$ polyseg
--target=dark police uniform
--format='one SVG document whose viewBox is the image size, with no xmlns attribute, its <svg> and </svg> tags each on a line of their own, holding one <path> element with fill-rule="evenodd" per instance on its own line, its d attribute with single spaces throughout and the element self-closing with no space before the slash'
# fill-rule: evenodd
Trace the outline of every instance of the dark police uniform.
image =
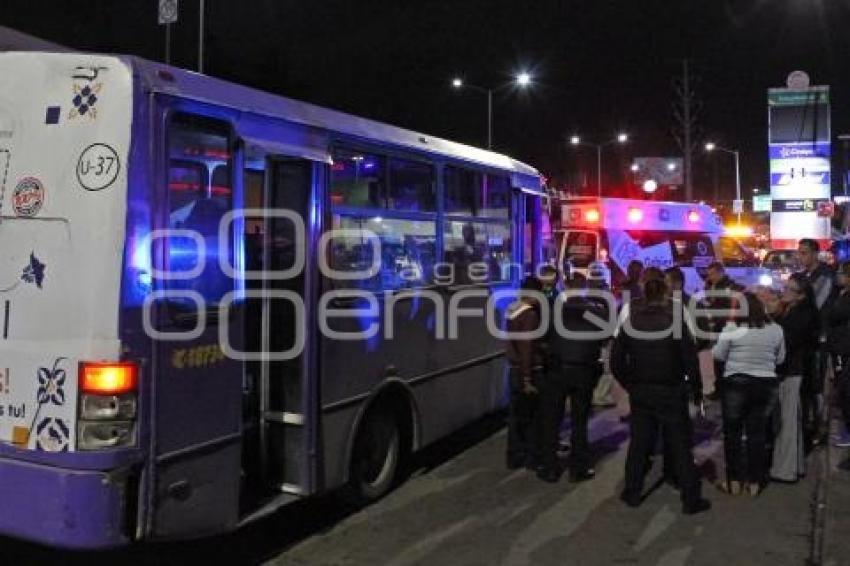
<svg viewBox="0 0 850 566">
<path fill-rule="evenodd" d="M 697 379 L 686 380 L 686 376 L 699 376 L 699 364 L 695 345 L 686 327 L 682 327 L 682 338 L 676 339 L 669 331 L 673 322 L 673 304 L 669 301 L 650 302 L 641 300 L 632 302 L 628 320 L 619 331 L 612 348 L 611 361 L 613 374 L 629 393 L 631 409 L 631 441 L 627 456 L 625 486 L 621 499 L 634 506 L 639 504 L 649 460 L 660 428 L 665 446 L 665 458 L 673 458 L 672 467 L 680 483 L 684 511 L 688 513 L 706 509 L 709 503 L 701 499 L 701 490 L 692 455 L 692 425 L 688 410 L 688 395 L 701 398 L 701 382 Z M 661 333 L 664 337 L 644 337 L 632 336 L 632 330 Z"/>
<path fill-rule="evenodd" d="M 538 404 L 537 394 L 528 393 L 524 390 L 527 385 L 535 386 L 539 380 L 538 376 L 543 369 L 540 340 L 509 340 L 506 344 L 506 355 L 509 365 L 509 389 L 510 393 L 508 423 L 507 466 L 512 469 L 522 466 L 534 467 L 537 459 L 537 441 L 535 431 L 536 416 Z M 507 330 L 512 333 L 529 332 L 538 328 L 540 319 L 537 309 L 531 304 L 521 301 L 516 301 L 507 309 Z"/>
<path fill-rule="evenodd" d="M 539 474 L 542 480 L 553 481 L 558 477 L 557 451 L 559 431 L 564 415 L 565 400 L 568 395 L 571 400 L 571 440 L 570 473 L 573 480 L 588 479 L 591 466 L 591 457 L 588 439 L 588 427 L 593 391 L 601 374 L 600 351 L 603 340 L 580 339 L 576 336 L 563 335 L 550 330 L 548 340 L 548 359 L 546 376 L 541 388 L 540 409 L 540 431 L 541 457 Z M 571 297 L 563 304 L 562 317 L 564 328 L 571 332 L 599 333 L 601 329 L 585 319 L 585 314 L 592 313 L 604 320 L 605 314 L 602 306 L 583 297 Z"/>
</svg>

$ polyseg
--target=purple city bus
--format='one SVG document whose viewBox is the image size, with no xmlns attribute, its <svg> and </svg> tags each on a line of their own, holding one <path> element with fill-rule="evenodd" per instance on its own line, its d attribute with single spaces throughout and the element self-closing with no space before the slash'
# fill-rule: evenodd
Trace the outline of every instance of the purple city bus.
<svg viewBox="0 0 850 566">
<path fill-rule="evenodd" d="M 237 528 L 296 500 L 337 489 L 363 504 L 382 496 L 394 485 L 401 464 L 411 453 L 505 403 L 500 340 L 483 314 L 541 260 L 541 179 L 536 170 L 509 157 L 273 95 L 133 57 L 28 52 L 0 54 L 0 474 L 0 534 L 67 548 L 105 548 L 140 540 L 195 537 Z"/>
</svg>

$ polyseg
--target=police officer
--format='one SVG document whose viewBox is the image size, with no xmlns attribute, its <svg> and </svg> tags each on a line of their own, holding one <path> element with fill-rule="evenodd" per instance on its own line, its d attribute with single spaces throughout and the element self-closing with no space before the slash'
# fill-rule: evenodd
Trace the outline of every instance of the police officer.
<svg viewBox="0 0 850 566">
<path fill-rule="evenodd" d="M 576 482 L 591 479 L 594 475 L 588 438 L 588 423 L 593 392 L 601 372 L 600 356 L 601 340 L 598 336 L 602 330 L 584 317 L 590 312 L 601 318 L 605 315 L 598 306 L 580 293 L 586 288 L 586 277 L 574 272 L 566 281 L 567 292 L 556 304 L 556 308 L 560 307 L 561 312 L 552 315 L 562 317 L 563 328 L 550 332 L 548 342 L 549 358 L 546 375 L 541 388 L 540 409 L 540 420 L 541 462 L 536 475 L 543 481 L 556 482 L 561 473 L 557 459 L 558 435 L 564 415 L 565 397 L 570 396 L 571 418 L 571 453 L 569 461 L 570 481 Z M 587 336 L 593 332 L 596 336 Z"/>
<path fill-rule="evenodd" d="M 538 392 L 537 385 L 543 366 L 540 344 L 540 340 L 519 336 L 511 336 L 505 345 L 506 355 L 509 366 L 509 405 L 507 447 L 507 469 L 514 469 L 525 466 L 532 470 L 536 464 L 537 441 L 534 431 L 535 421 L 538 404 Z M 520 289 L 525 292 L 507 308 L 507 331 L 514 335 L 533 332 L 539 328 L 541 318 L 539 298 L 535 298 L 534 294 L 541 295 L 543 288 L 540 281 L 535 276 L 525 277 Z"/>
<path fill-rule="evenodd" d="M 816 445 L 823 441 L 824 388 L 827 362 L 827 356 L 825 350 L 826 337 L 825 332 L 820 332 L 818 346 L 810 355 L 801 390 L 804 423 L 808 444 Z M 813 288 L 817 310 L 821 319 L 825 317 L 826 305 L 834 284 L 834 275 L 828 266 L 819 259 L 820 245 L 816 240 L 805 238 L 798 242 L 798 258 L 804 275 Z M 822 320 L 822 327 L 826 328 L 826 321 Z"/>
<path fill-rule="evenodd" d="M 610 315 L 608 311 L 612 305 L 609 301 L 604 299 L 600 294 L 604 293 L 611 297 L 609 284 L 610 272 L 604 262 L 592 262 L 588 267 L 587 288 L 596 292 L 587 298 L 600 306 L 606 321 Z M 609 370 L 605 371 L 604 365 L 603 370 L 593 394 L 592 405 L 600 407 L 612 407 L 617 405 L 612 392 L 614 379 Z M 610 357 L 610 340 L 603 341 L 601 359 L 607 361 Z"/>
<path fill-rule="evenodd" d="M 694 343 L 685 325 L 673 332 L 674 315 L 672 302 L 666 297 L 666 287 L 663 281 L 655 279 L 645 282 L 643 300 L 632 304 L 628 316 L 617 334 L 612 351 L 611 364 L 614 375 L 629 393 L 631 409 L 630 427 L 631 439 L 627 455 L 625 485 L 621 498 L 628 506 L 637 507 L 641 502 L 641 492 L 659 426 L 665 443 L 665 457 L 675 460 L 669 468 L 675 470 L 680 485 L 684 514 L 699 513 L 710 508 L 710 502 L 702 498 L 700 482 L 694 465 L 692 453 L 692 427 L 688 407 L 689 392 L 697 400 L 701 400 L 702 392 L 699 380 L 686 381 L 686 375 L 699 376 L 699 364 Z"/>
</svg>

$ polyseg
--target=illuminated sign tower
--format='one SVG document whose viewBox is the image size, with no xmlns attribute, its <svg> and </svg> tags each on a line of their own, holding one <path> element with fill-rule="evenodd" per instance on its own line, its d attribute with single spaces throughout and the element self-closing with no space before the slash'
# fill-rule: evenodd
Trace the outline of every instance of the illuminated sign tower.
<svg viewBox="0 0 850 566">
<path fill-rule="evenodd" d="M 828 215 L 831 197 L 830 142 L 830 106 L 828 86 L 809 86 L 809 78 L 803 71 L 795 71 L 789 75 L 786 88 L 772 88 L 768 90 L 768 105 L 770 184 L 772 201 L 771 230 L 772 248 L 794 248 L 799 238 L 812 238 L 825 242 L 830 239 L 830 219 Z"/>
</svg>

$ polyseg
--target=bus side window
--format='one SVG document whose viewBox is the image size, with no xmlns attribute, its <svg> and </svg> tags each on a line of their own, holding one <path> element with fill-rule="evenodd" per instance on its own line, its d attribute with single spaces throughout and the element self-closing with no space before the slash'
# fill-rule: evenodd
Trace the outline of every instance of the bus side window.
<svg viewBox="0 0 850 566">
<path fill-rule="evenodd" d="M 512 227 L 510 221 L 510 182 L 506 176 L 486 174 L 450 166 L 446 166 L 444 174 L 444 206 L 446 218 L 443 225 L 443 238 L 444 242 L 443 261 L 453 266 L 453 284 L 460 285 L 511 281 L 513 265 Z"/>
<path fill-rule="evenodd" d="M 437 257 L 435 178 L 433 164 L 393 157 L 389 159 L 380 155 L 338 147 L 333 154 L 330 185 L 332 216 L 332 229 L 346 231 L 334 236 L 328 244 L 330 266 L 336 271 L 367 272 L 376 265 L 378 270 L 369 278 L 330 281 L 333 288 L 353 287 L 373 291 L 380 291 L 422 287 L 432 285 Z M 377 241 L 367 238 L 366 231 L 376 235 Z"/>
<path fill-rule="evenodd" d="M 170 279 L 164 282 L 167 289 L 177 291 L 196 291 L 204 298 L 207 310 L 216 307 L 222 296 L 233 289 L 233 281 L 221 271 L 218 259 L 220 252 L 231 254 L 232 241 L 219 242 L 218 233 L 221 220 L 232 207 L 232 192 L 230 169 L 230 144 L 226 125 L 216 122 L 179 113 L 173 117 L 169 125 L 168 138 L 169 163 L 168 190 L 169 229 L 184 230 L 192 234 L 170 236 L 167 240 L 167 270 L 171 273 L 192 271 L 203 265 L 199 276 L 189 279 Z M 169 303 L 179 310 L 195 312 L 195 306 L 190 299 L 170 298 Z M 200 240 L 204 243 L 205 255 L 201 256 L 198 249 Z"/>
<path fill-rule="evenodd" d="M 529 195 L 522 195 L 522 199 L 524 203 L 525 211 L 525 225 L 523 231 L 523 255 L 522 259 L 523 273 L 535 273 L 536 263 L 541 259 L 536 254 L 536 250 L 539 249 L 539 244 L 547 237 L 551 238 L 551 228 L 548 222 L 544 222 L 545 214 L 541 214 L 541 204 L 538 197 Z"/>
<path fill-rule="evenodd" d="M 330 191 L 331 205 L 370 208 L 384 208 L 386 201 L 385 187 L 386 183 L 385 158 L 374 154 L 344 149 L 334 150 Z"/>
<path fill-rule="evenodd" d="M 432 165 L 426 163 L 409 160 L 393 158 L 390 162 L 389 186 L 387 208 L 392 210 L 422 212 L 436 212 L 436 207 L 435 183 Z"/>
<path fill-rule="evenodd" d="M 265 235 L 265 224 L 263 218 L 246 217 L 244 229 L 245 235 L 245 271 L 263 271 L 263 247 Z M 265 176 L 265 169 L 245 168 L 244 173 L 244 187 L 245 209 L 260 209 L 264 208 L 263 196 Z M 251 279 L 245 282 L 250 287 L 258 286 L 259 280 Z"/>
</svg>

